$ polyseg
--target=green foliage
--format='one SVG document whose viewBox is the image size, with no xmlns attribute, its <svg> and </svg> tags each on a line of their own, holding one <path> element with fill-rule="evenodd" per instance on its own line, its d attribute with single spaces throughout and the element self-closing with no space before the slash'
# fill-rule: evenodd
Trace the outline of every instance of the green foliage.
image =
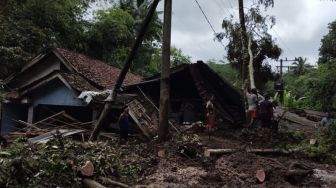
<svg viewBox="0 0 336 188">
<path fill-rule="evenodd" d="M 17 69 L 31 58 L 45 49 L 55 46 L 61 46 L 65 48 L 80 50 L 84 48 L 83 40 L 84 41 L 83 35 L 85 22 L 82 16 L 88 7 L 88 1 L 82 0 L 66 0 L 62 1 L 58 0 L 31 0 L 27 1 L 15 0 L 9 0 L 0 13 L 1 30 L 0 35 L 0 78 L 4 78 Z"/>
<path fill-rule="evenodd" d="M 159 12 L 154 14 L 154 15 L 147 31 L 143 42 L 135 58 L 131 67 L 131 71 L 137 73 L 141 75 L 148 75 L 152 72 L 146 72 L 152 69 L 151 64 L 157 62 L 152 62 L 152 58 L 159 49 L 161 49 L 162 33 L 162 27 L 163 25 L 161 20 L 159 17 Z M 146 16 L 149 8 L 150 1 L 140 0 L 120 0 L 115 7 L 120 8 L 129 13 L 133 17 L 134 21 L 133 30 L 131 31 L 133 39 L 135 39 L 137 33 L 142 25 L 142 23 Z M 126 52 L 128 53 L 132 44 L 132 40 L 130 41 L 122 41 L 129 44 L 129 50 Z"/>
<path fill-rule="evenodd" d="M 89 7 L 91 2 L 96 2 L 96 0 L 28 0 L 8 0 L 0 12 L 0 68 L 0 78 L 3 78 L 16 71 L 25 63 L 38 54 L 43 52 L 53 47 L 59 47 L 81 52 L 100 59 L 108 63 L 121 67 L 130 50 L 139 29 L 148 11 L 148 1 L 123 0 L 119 2 L 113 2 L 111 9 L 97 11 L 96 16 L 92 23 L 85 20 L 86 11 Z M 162 23 L 157 14 L 155 14 L 148 31 L 130 70 L 142 74 L 146 74 L 146 68 L 151 62 L 153 54 L 160 48 L 162 28 Z"/>
<path fill-rule="evenodd" d="M 303 97 L 306 99 L 301 100 L 296 103 L 296 107 L 307 108 L 326 111 L 336 109 L 336 79 L 334 75 L 336 68 L 336 60 L 335 60 L 327 64 L 323 64 L 319 65 L 318 69 L 309 69 L 304 75 L 298 76 L 293 73 L 288 73 L 284 76 L 284 80 L 286 85 L 286 90 L 291 91 L 296 100 Z"/>
<path fill-rule="evenodd" d="M 296 61 L 292 64 L 295 65 L 294 70 L 293 69 L 294 74 L 299 75 L 303 75 L 306 71 L 307 69 L 311 67 L 309 64 L 306 64 L 307 58 L 299 57 L 294 59 L 296 59 Z"/>
<path fill-rule="evenodd" d="M 310 68 L 312 69 L 306 69 L 305 73 L 302 75 L 298 75 L 294 72 L 290 72 L 286 73 L 283 77 L 285 85 L 285 90 L 291 95 L 285 95 L 283 99 L 287 101 L 286 103 L 288 107 L 301 108 L 314 109 L 319 110 L 321 109 L 321 105 L 319 105 L 319 99 L 317 99 L 312 95 L 314 94 L 312 86 L 315 86 L 318 80 L 318 69 L 314 69 Z"/>
<path fill-rule="evenodd" d="M 319 58 L 318 62 L 319 64 L 323 64 L 330 63 L 331 61 L 336 59 L 336 47 L 335 49 L 336 43 L 336 21 L 333 22 L 328 25 L 329 31 L 329 33 L 323 37 L 323 38 L 321 41 L 321 46 L 319 50 Z"/>
<path fill-rule="evenodd" d="M 113 64 L 120 67 L 122 63 L 126 58 L 129 50 L 130 45 L 134 39 L 134 33 L 132 33 L 134 24 L 134 20 L 132 16 L 128 12 L 123 10 L 119 8 L 109 8 L 111 9 L 97 11 L 96 21 L 97 20 L 88 33 L 88 55 L 92 56 L 102 60 L 110 64 Z"/>
<path fill-rule="evenodd" d="M 150 64 L 144 67 L 143 70 L 144 74 L 143 75 L 151 76 L 152 75 L 160 72 L 161 70 L 162 55 L 162 51 L 161 48 L 157 48 L 156 50 L 155 48 L 155 53 L 152 54 L 152 57 L 150 61 Z M 172 46 L 171 49 L 171 67 L 175 67 L 182 64 L 187 64 L 191 63 L 191 57 L 183 53 L 181 49 L 175 48 L 177 47 Z"/>
<path fill-rule="evenodd" d="M 233 65 L 226 63 L 219 63 L 214 60 L 208 60 L 207 63 L 210 68 L 211 68 L 225 80 L 232 84 L 233 85 L 237 87 L 240 87 L 241 83 L 238 77 L 238 71 L 231 66 Z"/>
<path fill-rule="evenodd" d="M 316 144 L 310 144 L 310 139 L 306 139 L 302 140 L 302 142 L 297 145 L 293 145 L 287 146 L 291 149 L 302 152 L 302 153 L 310 158 L 320 161 L 331 163 L 336 163 L 336 145 L 335 141 L 336 137 L 336 123 L 335 123 L 328 127 L 320 127 L 315 136 L 316 142 Z"/>
<path fill-rule="evenodd" d="M 175 67 L 182 64 L 187 64 L 191 63 L 191 57 L 183 53 L 182 50 L 175 47 L 172 47 L 171 50 L 171 67 Z"/>
<path fill-rule="evenodd" d="M 333 61 L 327 64 L 321 65 L 319 66 L 316 81 L 315 83 L 310 83 L 308 92 L 312 93 L 311 94 L 312 99 L 318 100 L 314 103 L 317 105 L 319 104 L 320 109 L 327 111 L 329 110 L 336 109 L 336 102 L 335 98 L 336 94 L 336 78 L 334 74 L 335 74 L 336 70 L 336 60 L 333 60 Z"/>
<path fill-rule="evenodd" d="M 273 26 L 275 22 L 275 18 L 267 15 L 265 16 L 261 13 L 260 8 L 260 3 L 266 8 L 273 5 L 273 1 L 259 1 L 255 6 L 251 7 L 245 15 L 247 32 L 250 36 L 252 40 L 252 52 L 254 55 L 253 61 L 254 71 L 254 75 L 255 81 L 257 88 L 262 88 L 267 81 L 272 78 L 271 70 L 271 66 L 265 61 L 268 58 L 273 59 L 277 59 L 281 53 L 281 49 L 276 45 L 274 40 L 268 32 L 269 28 Z M 231 17 L 231 18 L 223 20 L 222 26 L 225 31 L 219 35 L 219 38 L 226 38 L 230 41 L 226 47 L 228 51 L 227 53 L 228 59 L 233 66 L 233 67 L 237 69 L 241 76 L 243 68 L 242 66 L 244 61 L 247 62 L 248 57 L 247 52 L 243 52 L 242 39 L 244 38 L 242 32 L 240 24 Z M 245 76 L 248 72 L 248 63 L 245 63 Z"/>
<path fill-rule="evenodd" d="M 153 164 L 153 155 L 150 155 L 155 151 L 150 151 L 145 144 L 130 145 L 124 148 L 117 145 L 115 141 L 110 143 L 97 142 L 95 143 L 81 143 L 65 140 L 65 150 L 61 149 L 56 141 L 51 141 L 46 144 L 34 145 L 30 145 L 22 141 L 17 141 L 5 151 L 11 155 L 6 155 L 0 158 L 0 187 L 82 187 L 81 179 L 78 175 L 80 166 L 88 160 L 92 162 L 94 166 L 94 178 L 106 177 L 127 183 L 135 182 L 148 166 Z"/>
</svg>

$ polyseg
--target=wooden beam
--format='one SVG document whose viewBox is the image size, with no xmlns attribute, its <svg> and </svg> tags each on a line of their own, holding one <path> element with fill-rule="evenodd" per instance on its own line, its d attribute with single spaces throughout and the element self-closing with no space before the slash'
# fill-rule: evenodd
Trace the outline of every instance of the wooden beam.
<svg viewBox="0 0 336 188">
<path fill-rule="evenodd" d="M 249 149 L 245 150 L 235 149 L 205 149 L 204 151 L 204 155 L 205 157 L 209 157 L 214 154 L 229 154 L 241 151 L 244 151 L 248 153 L 253 153 L 258 155 L 269 154 L 288 154 L 291 152 L 289 151 L 278 149 Z"/>
<path fill-rule="evenodd" d="M 171 24 L 172 4 L 172 0 L 165 0 L 164 3 L 164 18 L 163 35 L 162 58 L 161 74 L 160 87 L 160 103 L 159 110 L 160 108 L 159 117 L 159 129 L 158 134 L 160 142 L 161 141 L 166 141 L 169 130 L 169 126 L 168 117 L 169 110 L 170 86 L 170 80 L 169 82 L 170 74 L 170 69 L 171 39 Z"/>
</svg>

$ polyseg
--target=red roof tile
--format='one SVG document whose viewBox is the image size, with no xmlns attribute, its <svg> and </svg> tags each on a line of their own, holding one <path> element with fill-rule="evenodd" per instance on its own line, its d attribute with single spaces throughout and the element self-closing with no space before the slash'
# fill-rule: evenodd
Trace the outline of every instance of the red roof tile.
<svg viewBox="0 0 336 188">
<path fill-rule="evenodd" d="M 107 89 L 112 89 L 116 82 L 118 77 L 121 70 L 115 67 L 109 65 L 101 61 L 87 56 L 82 54 L 63 49 L 57 48 L 57 50 L 77 71 L 88 79 L 101 86 Z M 134 84 L 138 82 L 142 81 L 142 77 L 131 73 L 128 73 L 123 83 L 125 85 Z"/>
<path fill-rule="evenodd" d="M 71 87 L 78 91 L 82 92 L 83 91 L 97 91 L 98 89 L 90 84 L 86 79 L 81 76 L 75 74 L 67 73 L 61 73 L 62 77 L 69 83 Z"/>
</svg>

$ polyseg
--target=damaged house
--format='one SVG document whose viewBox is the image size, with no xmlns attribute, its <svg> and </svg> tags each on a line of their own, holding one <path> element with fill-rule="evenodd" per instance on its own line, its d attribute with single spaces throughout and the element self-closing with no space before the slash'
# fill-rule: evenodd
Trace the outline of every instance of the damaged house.
<svg viewBox="0 0 336 188">
<path fill-rule="evenodd" d="M 243 99 L 239 92 L 217 74 L 203 62 L 200 61 L 194 64 L 183 64 L 171 69 L 170 82 L 170 118 L 171 124 L 181 125 L 182 124 L 190 124 L 199 121 L 205 121 L 206 118 L 205 105 L 210 96 L 214 96 L 215 100 L 214 104 L 216 115 L 217 124 L 223 127 L 239 127 L 245 123 L 245 113 Z M 158 124 L 158 111 L 160 91 L 160 74 L 144 79 L 144 81 L 134 84 L 124 86 L 124 91 L 130 93 L 138 94 L 139 101 L 136 105 L 142 104 L 147 111 L 147 115 L 157 120 L 146 124 Z M 131 102 L 130 109 L 131 110 L 135 108 Z M 139 113 L 142 113 L 146 110 L 143 110 Z"/>
<path fill-rule="evenodd" d="M 28 125 L 34 124 L 48 126 L 51 122 L 40 122 L 46 119 L 52 119 L 56 115 L 65 115 L 65 119 L 73 121 L 78 126 L 75 121 L 88 122 L 88 130 L 92 130 L 92 124 L 98 117 L 103 106 L 103 102 L 108 93 L 102 92 L 113 88 L 121 70 L 103 62 L 81 54 L 58 48 L 38 56 L 27 64 L 18 72 L 5 80 L 5 87 L 9 92 L 1 108 L 1 122 L 0 133 L 4 135 Z M 171 69 L 170 86 L 170 124 L 177 130 L 180 124 L 189 124 L 199 121 L 205 121 L 205 104 L 209 96 L 215 96 L 216 122 L 222 126 L 241 126 L 245 121 L 245 112 L 242 98 L 239 92 L 224 80 L 203 62 L 198 62 L 194 64 L 183 64 Z M 145 79 L 132 73 L 128 73 L 123 83 L 122 95 L 120 94 L 114 107 L 113 115 L 118 115 L 123 107 L 128 104 L 130 115 L 135 123 L 145 136 L 150 137 L 155 136 L 158 128 L 158 111 L 160 91 L 160 74 Z M 90 94 L 101 91 L 104 95 L 100 96 L 79 97 L 83 94 Z M 122 96 L 126 96 L 127 100 L 123 100 Z"/>
<path fill-rule="evenodd" d="M 100 111 L 99 106 L 92 103 L 87 104 L 84 99 L 79 99 L 78 97 L 82 91 L 102 91 L 108 89 L 112 89 L 119 75 L 120 69 L 108 65 L 103 62 L 78 53 L 73 52 L 63 49 L 54 49 L 47 53 L 38 56 L 28 63 L 18 72 L 5 80 L 5 87 L 9 92 L 5 100 L 2 105 L 1 114 L 1 125 L 0 129 L 1 135 L 4 135 L 23 126 L 23 125 L 17 122 L 19 120 L 32 124 L 52 115 L 62 111 L 78 120 L 82 122 L 87 122 L 94 121 L 97 117 Z M 123 84 L 133 84 L 142 80 L 143 77 L 128 73 Z"/>
</svg>

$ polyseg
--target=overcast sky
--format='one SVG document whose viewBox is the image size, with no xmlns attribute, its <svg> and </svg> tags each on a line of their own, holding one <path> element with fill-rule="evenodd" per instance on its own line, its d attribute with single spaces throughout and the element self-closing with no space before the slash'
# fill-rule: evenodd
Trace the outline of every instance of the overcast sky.
<svg viewBox="0 0 336 188">
<path fill-rule="evenodd" d="M 271 34 L 275 37 L 278 44 L 283 50 L 282 58 L 292 58 L 300 56 L 307 57 L 309 62 L 313 64 L 318 58 L 318 50 L 320 46 L 320 40 L 328 32 L 327 25 L 336 19 L 336 2 L 331 2 L 327 0 L 275 0 L 274 8 L 270 8 L 267 13 L 276 17 L 276 26 L 271 30 Z M 218 42 L 213 40 L 214 36 L 212 31 L 194 0 L 173 0 L 172 41 L 172 45 L 182 49 L 184 53 L 192 57 L 192 61 L 201 60 L 205 61 L 209 59 L 222 59 L 225 54 L 225 48 Z M 230 14 L 238 15 L 238 11 L 237 0 L 198 0 L 204 11 L 217 32 L 222 31 L 221 26 L 222 20 Z M 163 9 L 163 1 L 160 2 L 159 10 Z M 243 2 L 252 2 L 247 0 L 246 0 Z"/>
</svg>

